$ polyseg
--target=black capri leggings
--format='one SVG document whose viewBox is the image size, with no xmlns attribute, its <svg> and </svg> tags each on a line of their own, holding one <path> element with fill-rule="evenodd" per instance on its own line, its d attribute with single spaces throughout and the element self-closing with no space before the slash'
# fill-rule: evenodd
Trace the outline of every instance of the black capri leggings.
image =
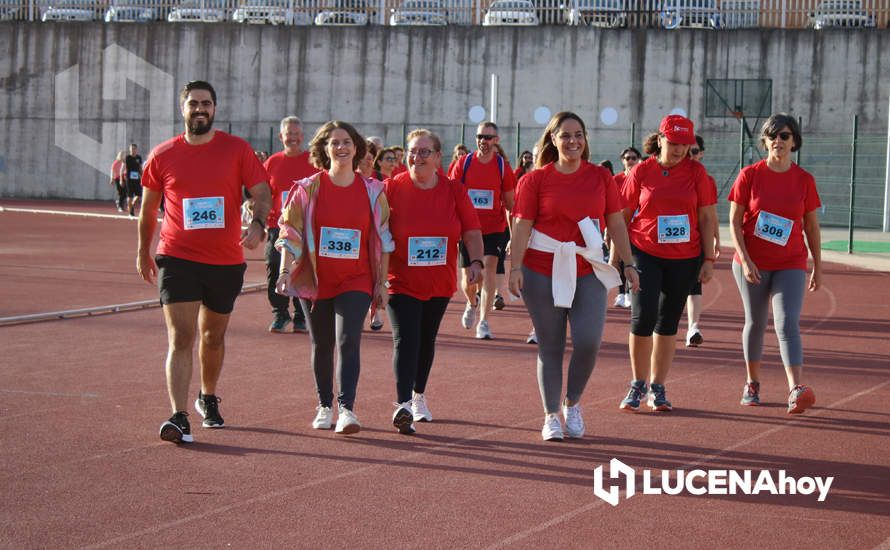
<svg viewBox="0 0 890 550">
<path fill-rule="evenodd" d="M 412 392 L 424 393 L 429 377 L 435 353 L 435 343 L 440 324 L 451 298 L 445 297 L 435 297 L 423 301 L 408 295 L 394 294 L 390 296 L 387 308 L 392 329 L 394 350 L 393 355 L 393 369 L 396 377 L 397 395 L 397 403 L 403 403 L 412 399 Z"/>
<path fill-rule="evenodd" d="M 666 336 L 676 335 L 680 318 L 690 291 L 697 279 L 701 264 L 701 258 L 681 259 L 667 259 L 654 256 L 632 247 L 635 262 L 640 271 L 640 292 L 632 294 L 631 332 L 638 336 L 651 336 L 653 332 Z"/>
</svg>

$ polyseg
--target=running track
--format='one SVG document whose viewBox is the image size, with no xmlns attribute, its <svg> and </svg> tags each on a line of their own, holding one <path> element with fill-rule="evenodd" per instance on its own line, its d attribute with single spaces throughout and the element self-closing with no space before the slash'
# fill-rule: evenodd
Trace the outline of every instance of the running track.
<svg viewBox="0 0 890 550">
<path fill-rule="evenodd" d="M 2 442 L 0 545 L 5 548 L 68 547 L 91 548 L 225 547 L 378 548 L 788 548 L 890 548 L 890 274 L 827 264 L 824 290 L 807 296 L 802 323 L 806 361 L 805 378 L 817 391 L 817 407 L 794 419 L 784 413 L 785 383 L 773 334 L 768 336 L 762 384 L 765 407 L 747 409 L 737 404 L 745 377 L 739 341 L 742 319 L 740 302 L 725 259 L 718 264 L 716 281 L 705 287 L 704 348 L 679 351 L 667 386 L 676 411 L 666 415 L 620 413 L 617 406 L 629 377 L 626 343 L 628 310 L 609 309 L 603 348 L 583 401 L 588 433 L 580 442 L 543 443 L 539 433 L 543 418 L 534 370 L 534 347 L 523 343 L 530 323 L 517 301 L 491 317 L 496 341 L 480 343 L 458 325 L 462 302 L 454 299 L 444 321 L 428 395 L 435 422 L 419 425 L 415 437 L 398 436 L 389 424 L 394 396 L 389 325 L 380 333 L 364 333 L 363 366 L 356 411 L 365 426 L 358 436 L 344 437 L 309 429 L 315 403 L 307 335 L 271 335 L 264 330 L 270 320 L 264 292 L 247 293 L 239 299 L 228 333 L 226 365 L 219 389 L 227 428 L 211 432 L 192 425 L 197 443 L 180 447 L 159 441 L 156 428 L 169 415 L 162 365 L 166 342 L 159 308 L 97 316 L 0 327 L 0 430 Z M 136 224 L 133 220 L 14 212 L 0 211 L 0 317 L 155 299 L 156 291 L 139 280 L 134 267 Z M 784 469 L 792 476 L 836 476 L 829 497 L 821 504 L 813 496 L 667 496 L 637 495 L 613 508 L 592 494 L 593 469 L 614 457 L 637 469 Z M 2 201 L 3 206 L 114 214 L 107 204 Z M 246 282 L 260 282 L 264 276 L 260 252 L 251 252 Z"/>
</svg>

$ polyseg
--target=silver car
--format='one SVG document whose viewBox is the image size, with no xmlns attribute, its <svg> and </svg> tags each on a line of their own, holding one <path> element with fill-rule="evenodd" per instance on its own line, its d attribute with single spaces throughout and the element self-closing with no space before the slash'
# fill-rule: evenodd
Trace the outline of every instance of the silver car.
<svg viewBox="0 0 890 550">
<path fill-rule="evenodd" d="M 483 26 L 534 26 L 539 25 L 539 19 L 537 15 L 535 5 L 529 0 L 496 0 L 490 5 L 483 18 Z"/>
<path fill-rule="evenodd" d="M 111 4 L 104 14 L 104 22 L 148 22 L 157 19 L 157 12 L 152 8 L 146 7 L 146 0 L 113 0 Z"/>
<path fill-rule="evenodd" d="M 92 21 L 97 19 L 97 13 L 95 5 L 91 0 L 59 0 L 61 1 L 51 3 L 41 10 L 41 21 L 45 22 L 56 21 Z"/>
<path fill-rule="evenodd" d="M 221 22 L 227 20 L 224 0 L 185 0 L 170 11 L 167 17 L 167 22 L 206 22 L 210 23 Z"/>
<path fill-rule="evenodd" d="M 405 0 L 399 8 L 390 10 L 391 12 L 389 24 L 393 26 L 405 25 L 424 26 L 439 26 L 447 24 L 445 12 L 439 0 Z"/>
<path fill-rule="evenodd" d="M 860 0 L 822 0 L 815 11 L 809 14 L 808 26 L 816 30 L 833 27 L 849 27 L 872 28 L 876 26 L 875 19 L 864 10 Z"/>
<path fill-rule="evenodd" d="M 627 27 L 627 17 L 626 0 L 573 0 L 566 15 L 567 25 L 580 25 L 601 27 L 618 28 Z"/>
<path fill-rule="evenodd" d="M 233 12 L 232 21 L 239 23 L 256 23 L 261 24 L 266 23 L 274 25 L 282 24 L 293 25 L 312 25 L 312 18 L 309 12 L 301 9 L 287 0 L 246 0 Z"/>
<path fill-rule="evenodd" d="M 370 19 L 367 6 L 363 0 L 335 0 L 332 6 L 320 6 L 321 11 L 316 16 L 314 21 L 315 25 L 328 26 L 361 26 L 368 25 Z"/>
<path fill-rule="evenodd" d="M 716 4 L 716 0 L 667 0 L 660 14 L 661 24 L 665 29 L 688 28 L 703 28 L 718 29 L 722 26 L 720 13 Z"/>
</svg>

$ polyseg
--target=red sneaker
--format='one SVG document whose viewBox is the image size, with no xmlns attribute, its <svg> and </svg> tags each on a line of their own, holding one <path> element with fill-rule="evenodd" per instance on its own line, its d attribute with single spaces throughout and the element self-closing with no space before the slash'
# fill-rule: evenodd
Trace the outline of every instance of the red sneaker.
<svg viewBox="0 0 890 550">
<path fill-rule="evenodd" d="M 816 403 L 815 395 L 812 389 L 806 386 L 801 385 L 797 385 L 790 391 L 788 402 L 788 414 L 800 414 Z"/>
</svg>

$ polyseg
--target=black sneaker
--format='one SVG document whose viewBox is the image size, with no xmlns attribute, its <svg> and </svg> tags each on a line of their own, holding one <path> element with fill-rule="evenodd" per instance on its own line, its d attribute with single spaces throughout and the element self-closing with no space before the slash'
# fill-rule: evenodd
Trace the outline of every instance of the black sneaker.
<svg viewBox="0 0 890 550">
<path fill-rule="evenodd" d="M 190 425 L 188 419 L 188 413 L 184 411 L 180 411 L 176 413 L 161 425 L 159 435 L 162 440 L 177 443 L 190 443 L 194 441 L 190 431 Z"/>
<path fill-rule="evenodd" d="M 503 310 L 505 306 L 505 302 L 503 297 L 500 295 L 496 293 L 496 295 L 493 304 L 493 309 L 496 310 Z"/>
<path fill-rule="evenodd" d="M 208 395 L 202 394 L 199 390 L 199 395 L 194 404 L 197 411 L 204 419 L 202 425 L 206 428 L 220 428 L 224 427 L 224 421 L 219 412 L 218 403 L 222 400 L 214 395 Z"/>
</svg>

